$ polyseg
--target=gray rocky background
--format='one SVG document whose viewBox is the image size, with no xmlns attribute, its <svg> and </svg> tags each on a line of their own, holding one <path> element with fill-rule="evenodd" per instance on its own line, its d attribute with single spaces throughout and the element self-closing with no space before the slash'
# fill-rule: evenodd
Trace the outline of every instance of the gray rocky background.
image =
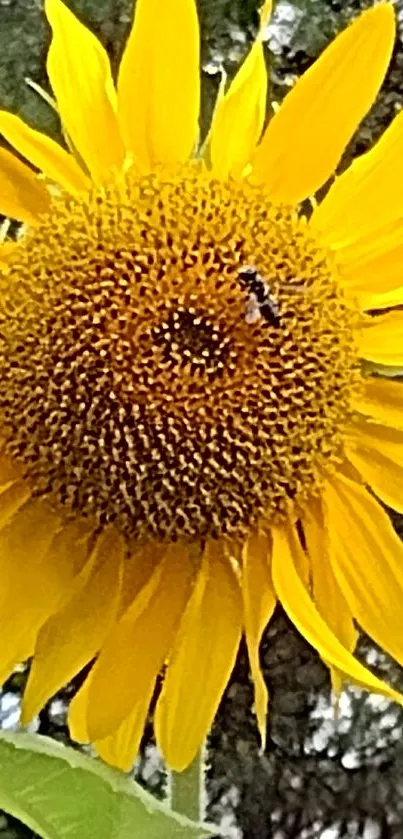
<svg viewBox="0 0 403 839">
<path fill-rule="evenodd" d="M 262 639 L 261 654 L 271 699 L 266 752 L 261 756 L 252 708 L 252 693 L 245 652 L 243 648 L 210 738 L 208 777 L 208 815 L 222 824 L 229 839 L 254 839 L 403 839 L 403 710 L 385 700 L 351 689 L 343 694 L 338 721 L 334 719 L 329 698 L 329 681 L 326 669 L 279 609 Z M 27 121 L 57 137 L 59 131 L 54 113 L 26 82 L 27 77 L 47 89 L 45 62 L 49 33 L 39 0 L 0 0 L 0 106 L 21 114 Z M 369 4 L 366 0 L 278 0 L 266 58 L 272 71 L 272 99 L 280 100 L 290 85 L 350 17 Z M 207 126 L 222 64 L 231 77 L 254 37 L 258 18 L 256 0 L 198 0 L 203 38 L 203 128 Z M 131 16 L 131 0 L 71 0 L 70 6 L 94 29 L 106 46 L 116 69 Z M 398 39 L 389 76 L 377 104 L 349 148 L 345 160 L 369 147 L 403 104 L 403 46 Z M 65 720 L 66 699 L 77 689 L 79 679 L 45 707 L 33 728 L 68 742 Z M 164 776 L 153 742 L 151 727 L 146 733 L 135 776 L 156 795 L 163 792 Z M 7 728 L 17 722 L 19 697 L 27 673 L 23 667 L 6 684 L 0 696 L 0 725 Z M 363 636 L 358 652 L 377 672 L 403 688 L 403 672 Z M 0 839 L 14 839 L 34 836 L 26 828 L 0 814 Z"/>
</svg>

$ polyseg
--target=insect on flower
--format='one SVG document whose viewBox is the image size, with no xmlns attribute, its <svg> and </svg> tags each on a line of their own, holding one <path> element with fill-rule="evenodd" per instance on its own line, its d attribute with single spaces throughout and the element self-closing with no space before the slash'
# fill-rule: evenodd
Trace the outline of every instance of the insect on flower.
<svg viewBox="0 0 403 839">
<path fill-rule="evenodd" d="M 277 303 L 271 292 L 269 284 L 261 275 L 254 266 L 245 266 L 240 269 L 238 276 L 242 286 L 248 293 L 247 311 L 245 317 L 246 322 L 250 324 L 255 324 L 262 316 L 272 327 L 279 327 L 281 322 L 279 310 Z"/>
</svg>

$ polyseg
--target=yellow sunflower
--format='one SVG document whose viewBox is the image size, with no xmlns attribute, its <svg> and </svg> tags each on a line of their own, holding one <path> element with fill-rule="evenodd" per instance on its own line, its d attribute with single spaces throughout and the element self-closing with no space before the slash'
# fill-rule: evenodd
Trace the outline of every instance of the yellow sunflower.
<svg viewBox="0 0 403 839">
<path fill-rule="evenodd" d="M 398 115 L 376 145 L 338 177 L 308 219 L 306 199 L 332 178 L 347 143 L 376 97 L 393 49 L 395 23 L 392 5 L 383 2 L 363 14 L 334 41 L 296 84 L 265 128 L 267 85 L 262 39 L 270 4 L 262 9 L 262 29 L 233 82 L 219 95 L 204 149 L 199 146 L 199 30 L 194 0 L 139 0 L 115 87 L 105 49 L 60 0 L 45 0 L 53 36 L 47 66 L 68 151 L 8 112 L 0 112 L 0 132 L 28 163 L 0 150 L 0 211 L 27 224 L 17 243 L 4 243 L 1 256 L 0 347 L 0 485 L 1 627 L 0 678 L 4 681 L 18 661 L 34 656 L 23 705 L 23 720 L 28 721 L 55 692 L 91 661 L 93 666 L 70 708 L 70 730 L 77 741 L 91 742 L 106 761 L 127 769 L 135 757 L 159 672 L 167 666 L 155 713 L 156 738 L 168 764 L 178 771 L 190 764 L 210 727 L 233 666 L 242 631 L 246 636 L 254 685 L 257 720 L 264 739 L 267 693 L 259 665 L 259 640 L 277 601 L 330 667 L 335 688 L 346 678 L 402 702 L 402 696 L 375 677 L 353 655 L 358 623 L 391 655 L 403 664 L 403 547 L 378 499 L 403 514 L 403 390 L 398 383 L 369 376 L 363 360 L 391 366 L 403 364 L 403 314 L 396 306 L 403 303 L 403 114 Z"/>
</svg>

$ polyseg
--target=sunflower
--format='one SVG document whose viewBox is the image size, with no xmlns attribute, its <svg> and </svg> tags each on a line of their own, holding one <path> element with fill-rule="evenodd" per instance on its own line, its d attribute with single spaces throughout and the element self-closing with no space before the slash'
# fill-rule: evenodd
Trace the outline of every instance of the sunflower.
<svg viewBox="0 0 403 839">
<path fill-rule="evenodd" d="M 330 668 L 335 689 L 347 679 L 401 702 L 402 697 L 354 658 L 358 624 L 389 654 L 403 664 L 403 548 L 382 505 L 403 513 L 403 391 L 399 383 L 369 375 L 370 365 L 403 365 L 401 264 L 403 257 L 403 114 L 398 114 L 377 144 L 337 178 L 333 177 L 346 145 L 373 102 L 387 70 L 395 35 L 394 11 L 388 2 L 367 10 L 338 37 L 298 81 L 265 127 L 267 84 L 262 42 L 271 4 L 263 6 L 259 36 L 231 84 L 219 93 L 207 139 L 199 145 L 199 30 L 194 0 L 139 0 L 115 87 L 106 53 L 95 37 L 60 0 L 45 0 L 52 35 L 47 68 L 66 142 L 65 148 L 9 113 L 0 112 L 0 131 L 20 156 L 0 150 L 1 211 L 24 223 L 23 235 L 2 245 L 0 317 L 0 485 L 1 626 L 0 679 L 5 680 L 17 662 L 33 657 L 21 713 L 26 723 L 53 694 L 88 664 L 86 679 L 70 705 L 69 722 L 73 739 L 91 743 L 105 760 L 127 770 L 135 757 L 159 674 L 165 670 L 154 718 L 157 741 L 168 764 L 179 772 L 191 762 L 209 730 L 234 663 L 241 635 L 245 633 L 255 691 L 255 713 L 264 740 L 268 694 L 259 665 L 259 642 L 277 601 Z M 325 183 L 329 189 L 321 203 L 310 200 Z"/>
</svg>

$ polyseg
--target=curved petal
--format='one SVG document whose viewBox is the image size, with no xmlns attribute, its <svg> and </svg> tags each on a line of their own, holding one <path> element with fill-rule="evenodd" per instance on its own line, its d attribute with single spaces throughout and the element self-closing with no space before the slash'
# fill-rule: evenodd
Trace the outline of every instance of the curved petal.
<svg viewBox="0 0 403 839">
<path fill-rule="evenodd" d="M 271 545 L 268 536 L 261 531 L 250 536 L 244 545 L 242 555 L 243 565 L 242 588 L 244 616 L 244 625 L 255 695 L 255 709 L 263 750 L 265 746 L 266 734 L 266 721 L 268 705 L 268 693 L 261 669 L 259 655 L 259 647 L 263 632 L 273 614 L 276 603 L 269 567 L 270 567 Z"/>
<path fill-rule="evenodd" d="M 314 501 L 305 512 L 303 523 L 303 529 L 307 552 L 310 558 L 312 581 L 312 596 L 320 614 L 339 640 L 348 651 L 353 652 L 359 635 L 355 627 L 353 616 L 337 582 L 330 563 L 327 547 L 327 542 L 322 514 L 318 503 Z M 341 692 L 343 685 L 343 675 L 337 668 L 331 667 L 331 680 L 336 702 Z"/>
<path fill-rule="evenodd" d="M 363 629 L 384 649 L 399 662 L 403 663 L 403 544 L 395 532 L 386 513 L 364 487 L 339 474 L 327 482 L 323 493 L 326 524 L 329 542 L 329 554 L 336 577 L 350 607 Z"/>
<path fill-rule="evenodd" d="M 94 746 L 97 753 L 105 762 L 126 772 L 130 770 L 137 756 L 140 746 L 141 740 L 148 714 L 150 702 L 152 698 L 153 688 L 135 705 L 133 710 L 120 726 L 115 733 L 102 740 L 95 741 Z"/>
<path fill-rule="evenodd" d="M 365 236 L 351 244 L 337 250 L 336 259 L 340 274 L 340 278 L 345 294 L 356 297 L 361 311 L 377 307 L 373 304 L 381 295 L 393 293 L 397 296 L 397 302 L 403 302 L 403 274 L 402 270 L 403 254 L 403 217 L 395 220 L 383 228 Z"/>
<path fill-rule="evenodd" d="M 403 167 L 403 113 L 399 113 L 380 139 L 370 151 L 354 160 L 346 172 L 336 179 L 323 201 L 314 211 L 311 222 L 327 244 L 338 250 L 357 242 L 363 238 L 402 216 Z"/>
<path fill-rule="evenodd" d="M 118 125 L 116 113 L 116 96 L 113 84 L 108 56 L 96 37 L 79 21 L 61 0 L 45 0 L 45 10 L 53 35 L 48 55 L 47 68 L 51 85 L 57 101 L 58 110 L 64 127 L 95 181 L 101 182 L 107 178 L 110 169 L 120 169 L 124 163 L 125 152 Z"/>
<path fill-rule="evenodd" d="M 90 187 L 90 181 L 80 168 L 73 156 L 52 139 L 28 126 L 24 121 L 17 116 L 0 110 L 0 132 L 17 151 L 48 177 L 68 191 L 72 193 L 83 191 Z"/>
<path fill-rule="evenodd" d="M 0 530 L 7 525 L 14 515 L 28 500 L 30 496 L 30 491 L 26 483 L 22 481 L 11 481 L 1 485 L 0 490 Z"/>
<path fill-rule="evenodd" d="M 403 513 L 403 431 L 378 425 L 363 420 L 356 423 L 345 436 L 344 448 L 347 457 L 357 470 L 363 479 L 383 502 L 399 513 Z"/>
<path fill-rule="evenodd" d="M 173 641 L 176 630 L 186 605 L 193 575 L 193 568 L 187 548 L 173 545 L 167 549 L 164 557 L 148 582 L 111 632 L 93 669 L 88 701 L 88 730 L 91 741 L 101 740 L 116 732 L 123 722 L 150 693 Z"/>
<path fill-rule="evenodd" d="M 364 292 L 357 295 L 357 300 L 360 307 L 361 311 L 382 309 L 386 309 L 403 305 L 403 285 L 384 293 L 375 294 L 375 293 L 369 294 Z"/>
<path fill-rule="evenodd" d="M 269 124 L 255 157 L 254 173 L 265 184 L 274 201 L 294 204 L 313 194 L 334 172 L 348 142 L 373 103 L 384 78 L 392 52 L 395 34 L 395 17 L 391 3 L 382 3 L 365 12 L 330 44 L 320 57 L 296 83 Z"/>
<path fill-rule="evenodd" d="M 118 610 L 119 618 L 131 606 L 139 594 L 141 590 L 149 581 L 152 575 L 156 570 L 166 547 L 164 544 L 155 542 L 143 545 L 129 545 L 127 561 L 124 563 L 123 576 L 119 606 Z"/>
<path fill-rule="evenodd" d="M 109 527 L 99 536 L 89 559 L 72 589 L 72 595 L 62 607 L 49 618 L 40 630 L 34 652 L 33 662 L 24 696 L 22 715 L 23 724 L 27 723 L 60 688 L 71 680 L 95 655 L 99 650 L 116 617 L 123 568 L 124 544 L 118 533 Z"/>
<path fill-rule="evenodd" d="M 321 616 L 344 647 L 352 653 L 355 648 L 358 634 L 355 627 L 352 613 L 338 584 L 331 566 L 329 557 L 327 536 L 319 503 L 315 501 L 309 505 L 303 516 L 303 530 L 311 566 L 313 599 Z"/>
<path fill-rule="evenodd" d="M 403 312 L 399 310 L 390 312 L 374 317 L 366 317 L 361 329 L 357 330 L 356 334 L 359 357 L 377 364 L 392 366 L 403 366 Z"/>
<path fill-rule="evenodd" d="M 26 223 L 35 225 L 38 221 L 41 214 L 47 212 L 50 205 L 50 195 L 44 183 L 40 181 L 35 173 L 7 150 L 0 148 L 0 212 L 4 215 Z"/>
<path fill-rule="evenodd" d="M 377 377 L 363 378 L 363 390 L 361 394 L 353 397 L 352 406 L 355 410 L 362 414 L 371 418 L 376 422 L 395 428 L 399 428 L 403 429 L 403 383 L 391 381 Z"/>
<path fill-rule="evenodd" d="M 374 675 L 348 651 L 323 619 L 299 577 L 295 566 L 294 555 L 302 550 L 294 533 L 278 528 L 273 528 L 273 549 L 272 570 L 274 586 L 279 599 L 288 615 L 297 628 L 306 639 L 318 652 L 325 661 L 354 682 L 370 690 L 381 693 L 403 704 L 403 697 Z M 350 532 L 349 536 L 351 548 L 355 545 L 355 533 L 352 540 Z"/>
<path fill-rule="evenodd" d="M 191 763 L 210 729 L 220 701 L 233 668 L 242 630 L 242 600 L 238 581 L 224 552 L 222 544 L 210 542 L 206 547 L 199 575 L 178 631 L 178 636 L 171 653 L 162 690 L 155 713 L 155 728 L 157 742 L 169 766 L 177 771 L 182 771 Z"/>
<path fill-rule="evenodd" d="M 60 571 L 54 561 L 49 563 L 49 549 L 60 527 L 60 518 L 56 515 L 41 501 L 31 500 L 19 509 L 4 528 L 0 532 L 0 553 L 2 565 L 2 585 L 0 591 L 0 607 L 2 642 L 0 652 L 0 682 L 4 681 L 12 670 L 16 663 L 24 659 L 31 653 L 37 631 L 62 594 Z"/>
<path fill-rule="evenodd" d="M 124 771 L 130 770 L 137 755 L 146 721 L 154 687 L 154 682 L 149 690 L 137 703 L 129 715 L 115 732 L 104 739 L 96 741 L 92 744 L 99 756 L 107 763 Z M 89 737 L 87 725 L 89 692 L 92 678 L 92 670 L 70 704 L 68 714 L 68 721 L 71 737 L 78 742 L 89 743 Z"/>
<path fill-rule="evenodd" d="M 68 724 L 71 737 L 78 742 L 84 743 L 88 743 L 90 739 L 88 732 L 87 719 L 88 713 L 88 700 L 89 690 L 92 674 L 92 670 L 87 676 L 83 684 L 70 702 L 68 710 Z"/>
<path fill-rule="evenodd" d="M 230 175 L 240 176 L 251 159 L 262 132 L 265 118 L 268 81 L 262 41 L 262 32 L 271 14 L 272 2 L 270 0 L 264 4 L 261 13 L 261 29 L 255 42 L 224 96 L 218 98 L 213 115 L 210 136 L 208 145 L 213 175 L 224 179 Z"/>
<path fill-rule="evenodd" d="M 118 81 L 118 111 L 122 134 L 136 165 L 145 170 L 151 168 L 156 164 L 176 165 L 187 161 L 196 145 L 199 131 L 198 124 L 200 103 L 199 40 L 199 30 L 195 0 L 172 0 L 168 3 L 157 0 L 137 0 L 134 23 L 121 62 Z"/>
<path fill-rule="evenodd" d="M 53 513 L 42 500 L 34 499 L 25 503 L 6 525 L 0 530 L 0 554 L 2 558 L 2 585 L 0 589 L 0 604 L 4 608 L 11 598 L 7 590 L 9 586 L 20 586 L 25 583 L 21 569 L 21 563 L 32 568 L 31 576 L 35 575 L 38 565 L 48 549 L 56 533 L 60 528 L 60 517 Z"/>
</svg>

